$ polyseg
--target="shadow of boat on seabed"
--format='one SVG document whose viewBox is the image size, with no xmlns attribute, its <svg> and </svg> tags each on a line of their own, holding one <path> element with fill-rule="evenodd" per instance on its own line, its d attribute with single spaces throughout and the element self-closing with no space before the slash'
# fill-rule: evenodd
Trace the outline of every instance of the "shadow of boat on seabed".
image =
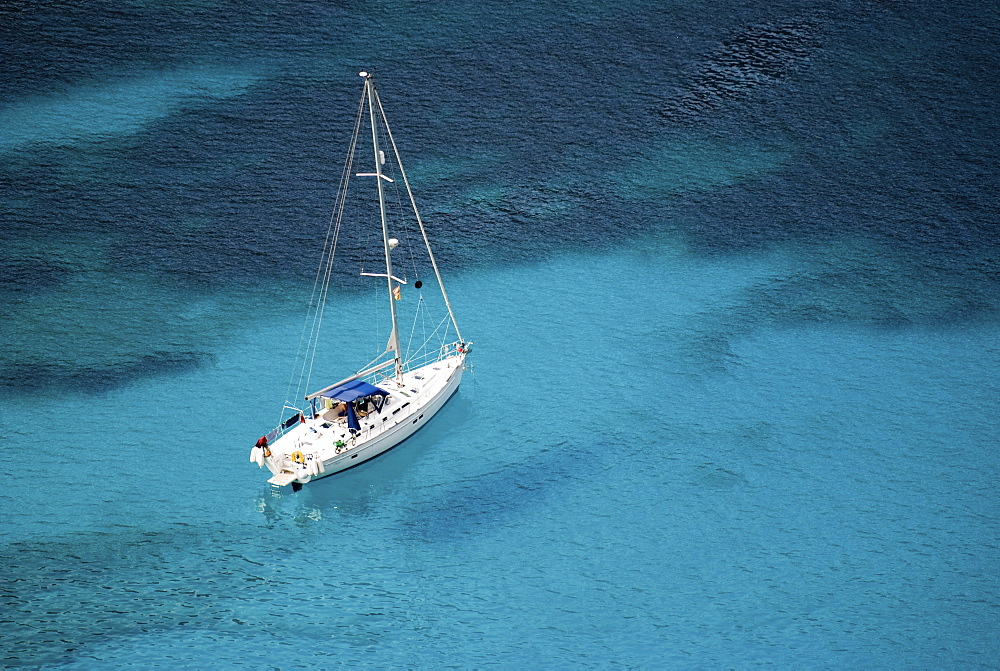
<svg viewBox="0 0 1000 671">
<path fill-rule="evenodd" d="M 610 455 L 616 451 L 606 444 L 599 449 L 596 443 L 581 445 L 562 440 L 539 449 L 537 445 L 525 444 L 525 450 L 536 450 L 531 456 L 506 463 L 493 470 L 470 477 L 435 492 L 433 499 L 421 501 L 409 511 L 403 520 L 403 534 L 426 541 L 451 540 L 513 523 L 527 510 L 538 509 L 559 494 L 600 470 L 613 467 Z"/>
</svg>

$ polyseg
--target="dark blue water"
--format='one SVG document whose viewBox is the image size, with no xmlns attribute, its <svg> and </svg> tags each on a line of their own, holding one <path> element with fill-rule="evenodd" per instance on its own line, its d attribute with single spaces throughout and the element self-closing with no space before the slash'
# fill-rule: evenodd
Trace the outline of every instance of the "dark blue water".
<svg viewBox="0 0 1000 671">
<path fill-rule="evenodd" d="M 997 274 L 998 10 L 977 3 L 542 3 L 513 6 L 455 1 L 434 3 L 94 3 L 60 8 L 8 2 L 0 10 L 0 310 L 0 513 L 0 665 L 37 667 L 370 665 L 380 667 L 996 667 L 1000 593 L 997 514 L 1000 287 Z M 385 458 L 275 498 L 247 454 L 280 407 L 361 86 L 358 70 L 373 70 L 475 360 L 459 394 L 426 429 Z M 349 312 L 362 300 L 346 275 L 336 308 Z"/>
</svg>

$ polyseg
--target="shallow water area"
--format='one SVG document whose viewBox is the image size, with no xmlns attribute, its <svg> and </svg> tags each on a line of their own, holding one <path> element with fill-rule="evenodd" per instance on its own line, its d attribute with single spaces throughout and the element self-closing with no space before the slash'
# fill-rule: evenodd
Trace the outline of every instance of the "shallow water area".
<svg viewBox="0 0 1000 671">
<path fill-rule="evenodd" d="M 43 431 L 57 461 L 38 478 L 14 480 L 3 497 L 23 510 L 7 528 L 7 594 L 22 626 L 8 630 L 9 651 L 51 664 L 125 663 L 135 659 L 192 666 L 216 654 L 252 666 L 274 657 L 262 650 L 280 645 L 282 664 L 340 662 L 392 665 L 480 664 L 500 650 L 510 664 L 615 662 L 640 666 L 667 655 L 673 664 L 698 659 L 775 659 L 802 664 L 834 648 L 844 664 L 933 659 L 940 640 L 969 640 L 989 626 L 989 609 L 955 595 L 995 588 L 990 559 L 967 552 L 996 532 L 987 504 L 994 486 L 982 461 L 993 419 L 986 409 L 998 391 L 989 371 L 1000 361 L 993 328 L 962 331 L 773 326 L 765 313 L 751 329 L 720 329 L 718 315 L 732 313 L 753 289 L 803 273 L 817 260 L 779 253 L 739 262 L 694 260 L 668 240 L 651 240 L 639 250 L 592 254 L 455 277 L 456 309 L 477 338 L 474 366 L 458 396 L 421 432 L 389 454 L 350 472 L 275 498 L 244 453 L 274 408 L 246 390 L 279 386 L 286 380 L 269 362 L 295 329 L 284 323 L 248 327 L 204 369 L 141 383 L 75 406 Z M 199 446 L 188 470 L 176 467 L 178 446 Z M 898 647 L 870 639 L 889 622 Z M 675 290 L 649 293 L 635 290 L 653 283 Z M 527 282 L 539 289 L 531 302 L 522 300 Z M 123 406 L 150 410 L 123 419 Z M 5 427 L 25 427 L 21 418 L 6 416 Z M 933 617 L 937 638 L 921 629 Z M 517 643 L 508 637 L 512 621 L 518 622 Z"/>
</svg>

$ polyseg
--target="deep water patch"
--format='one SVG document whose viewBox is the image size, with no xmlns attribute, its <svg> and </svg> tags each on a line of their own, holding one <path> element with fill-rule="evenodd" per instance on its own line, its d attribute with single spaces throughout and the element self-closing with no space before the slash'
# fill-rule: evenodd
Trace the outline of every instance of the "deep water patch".
<svg viewBox="0 0 1000 671">
<path fill-rule="evenodd" d="M 106 367 L 77 368 L 69 362 L 8 363 L 0 369 L 0 395 L 16 395 L 41 392 L 86 395 L 103 394 L 144 378 L 188 373 L 210 364 L 215 356 L 206 352 L 158 351 L 143 355 L 136 359 L 124 359 Z"/>
<path fill-rule="evenodd" d="M 751 94 L 758 88 L 775 84 L 808 66 L 811 60 L 821 48 L 820 32 L 822 23 L 818 20 L 805 18 L 784 20 L 748 26 L 726 38 L 697 65 L 697 71 L 690 75 L 679 99 L 666 102 L 663 113 L 674 120 L 688 120 L 730 100 L 737 100 Z"/>
</svg>

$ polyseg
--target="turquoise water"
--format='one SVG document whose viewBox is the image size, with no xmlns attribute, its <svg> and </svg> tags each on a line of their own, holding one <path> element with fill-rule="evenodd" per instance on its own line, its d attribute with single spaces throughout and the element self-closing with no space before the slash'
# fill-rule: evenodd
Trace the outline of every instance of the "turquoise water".
<svg viewBox="0 0 1000 671">
<path fill-rule="evenodd" d="M 76 14 L 71 8 L 10 12 L 6 49 L 22 54 L 0 90 L 4 166 L 0 380 L 1 512 L 0 665 L 49 668 L 333 666 L 418 667 L 995 667 L 998 657 L 997 401 L 1000 397 L 995 222 L 995 84 L 988 74 L 998 55 L 986 36 L 998 18 L 970 5 L 908 8 L 719 5 L 712 14 L 681 6 L 538 5 L 534 14 L 448 2 L 433 11 L 403 3 L 348 8 L 306 3 L 260 4 L 238 20 L 221 6 L 205 3 Z M 275 497 L 247 455 L 255 439 L 273 425 L 286 387 L 316 254 L 361 82 L 354 73 L 371 61 L 441 261 L 462 333 L 477 344 L 460 392 L 429 425 L 397 449 L 364 466 Z M 349 285 L 335 297 L 343 313 L 364 301 Z M 357 364 L 357 354 L 333 349 L 329 369 Z"/>
</svg>

